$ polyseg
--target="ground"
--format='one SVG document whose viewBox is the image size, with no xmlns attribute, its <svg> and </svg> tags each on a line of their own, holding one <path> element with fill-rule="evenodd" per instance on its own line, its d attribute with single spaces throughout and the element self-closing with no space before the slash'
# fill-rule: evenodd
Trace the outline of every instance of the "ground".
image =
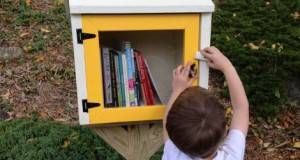
<svg viewBox="0 0 300 160">
<path fill-rule="evenodd" d="M 70 27 L 62 0 L 0 0 L 0 47 L 18 47 L 22 49 L 23 54 L 17 58 L 7 59 L 0 59 L 0 120 L 8 121 L 12 119 L 37 117 L 49 121 L 56 121 L 71 124 L 78 124 L 75 76 L 72 46 Z M 247 143 L 246 159 L 256 159 L 260 160 L 269 159 L 300 159 L 300 152 L 296 142 L 300 141 L 300 137 L 299 118 L 298 121 L 295 108 L 287 108 L 276 117 L 267 120 L 257 117 L 251 116 L 251 123 Z M 220 91 L 220 85 L 214 76 L 216 75 L 212 73 L 210 85 L 212 92 L 216 93 Z M 227 98 L 222 100 L 226 106 L 230 106 Z M 227 108 L 228 117 L 230 117 L 231 110 Z M 161 154 L 157 154 L 154 159 L 158 159 Z"/>
</svg>

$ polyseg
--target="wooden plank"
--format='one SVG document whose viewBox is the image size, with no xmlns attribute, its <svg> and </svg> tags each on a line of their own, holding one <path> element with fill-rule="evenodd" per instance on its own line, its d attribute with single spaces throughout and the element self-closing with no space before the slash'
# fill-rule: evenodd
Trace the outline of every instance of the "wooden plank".
<svg viewBox="0 0 300 160">
<path fill-rule="evenodd" d="M 148 124 L 134 125 L 123 127 L 98 127 L 92 128 L 99 136 L 124 157 L 128 160 L 149 160 L 154 153 L 163 145 L 162 126 L 160 122 L 155 124 Z"/>
</svg>

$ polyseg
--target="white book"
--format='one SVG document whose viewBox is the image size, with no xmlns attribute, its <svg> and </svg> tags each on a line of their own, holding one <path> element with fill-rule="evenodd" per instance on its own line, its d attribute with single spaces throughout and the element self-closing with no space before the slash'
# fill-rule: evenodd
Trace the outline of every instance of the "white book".
<svg viewBox="0 0 300 160">
<path fill-rule="evenodd" d="M 103 67 L 104 77 L 104 87 L 105 99 L 106 105 L 108 105 L 112 104 L 112 89 L 111 80 L 111 76 L 110 61 L 109 48 L 105 47 L 103 47 L 102 50 Z"/>
<path fill-rule="evenodd" d="M 124 83 L 125 95 L 126 106 L 130 106 L 129 95 L 128 80 L 127 68 L 126 55 L 124 54 L 122 54 L 122 58 L 123 72 L 123 79 Z"/>
</svg>

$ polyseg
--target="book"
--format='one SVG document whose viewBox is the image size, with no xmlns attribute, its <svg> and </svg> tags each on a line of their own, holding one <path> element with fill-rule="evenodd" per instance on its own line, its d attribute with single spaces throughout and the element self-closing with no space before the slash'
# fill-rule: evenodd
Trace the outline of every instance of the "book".
<svg viewBox="0 0 300 160">
<path fill-rule="evenodd" d="M 138 69 L 137 60 L 136 54 L 137 56 L 137 54 L 134 50 L 134 58 L 135 74 L 135 87 L 136 101 L 138 106 L 142 104 L 143 103 L 142 99 L 141 90 L 140 75 Z"/>
<path fill-rule="evenodd" d="M 123 69 L 123 64 L 122 57 L 122 53 L 117 51 L 118 55 L 119 72 L 120 85 L 121 95 L 122 102 L 120 106 L 124 106 L 122 107 L 126 106 L 125 88 L 124 84 Z"/>
<path fill-rule="evenodd" d="M 129 99 L 128 83 L 127 67 L 126 56 L 126 55 L 122 53 L 121 56 L 122 60 L 123 74 L 124 91 L 125 99 L 125 106 L 130 106 Z"/>
<path fill-rule="evenodd" d="M 144 59 L 145 64 L 147 71 L 150 82 L 150 87 L 153 92 L 152 91 L 153 95 L 153 98 L 157 101 L 153 103 L 157 103 L 156 104 L 158 103 L 161 104 L 162 101 L 161 100 L 158 94 L 158 91 L 157 86 L 154 80 L 150 70 L 149 67 L 149 66 L 146 59 Z"/>
<path fill-rule="evenodd" d="M 112 96 L 112 107 L 114 107 L 118 106 L 118 95 L 117 86 L 116 75 L 115 64 L 114 57 L 114 53 L 111 49 L 109 53 L 110 58 L 110 62 L 111 80 Z"/>
<path fill-rule="evenodd" d="M 102 63 L 103 73 L 102 71 L 103 76 L 104 94 L 104 100 L 105 106 L 109 107 L 110 106 L 113 104 L 112 87 L 111 84 L 111 79 L 110 62 L 110 55 L 109 51 L 110 49 L 106 47 L 103 47 L 102 50 Z"/>
<path fill-rule="evenodd" d="M 120 69 L 119 58 L 118 58 L 119 56 L 117 52 L 113 51 L 114 53 L 114 59 L 115 73 L 116 81 L 117 95 L 118 105 L 121 106 L 122 106 L 122 89 L 121 84 Z"/>
<path fill-rule="evenodd" d="M 149 77 L 147 73 L 147 69 L 145 64 L 144 59 L 138 50 L 137 52 L 136 50 L 136 55 L 137 65 L 140 77 L 141 93 L 142 91 L 141 96 L 142 94 L 144 104 L 149 105 L 153 105 L 154 103 L 154 99 L 150 83 Z"/>
<path fill-rule="evenodd" d="M 148 93 L 148 97 L 146 97 L 148 101 L 148 105 L 154 105 L 154 96 L 153 91 L 151 86 L 151 82 L 148 71 L 145 60 L 146 59 L 142 58 L 143 72 L 145 72 L 145 78 L 146 90 Z"/>
<path fill-rule="evenodd" d="M 124 42 L 124 49 L 126 57 L 127 67 L 128 87 L 129 104 L 129 106 L 136 106 L 137 105 L 136 101 L 135 86 L 135 80 L 133 56 L 133 49 L 131 47 L 131 43 L 129 42 Z"/>
</svg>

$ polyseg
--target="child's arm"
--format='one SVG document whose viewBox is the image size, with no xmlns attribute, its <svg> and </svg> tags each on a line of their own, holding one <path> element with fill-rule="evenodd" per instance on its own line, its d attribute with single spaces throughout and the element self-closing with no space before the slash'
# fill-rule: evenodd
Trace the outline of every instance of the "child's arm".
<svg viewBox="0 0 300 160">
<path fill-rule="evenodd" d="M 180 94 L 183 91 L 187 88 L 192 85 L 192 82 L 197 78 L 189 78 L 189 73 L 191 64 L 189 63 L 183 66 L 183 65 L 178 66 L 177 68 L 173 70 L 173 75 L 172 88 L 172 92 L 166 107 L 165 115 L 163 121 L 163 132 L 164 140 L 165 142 L 168 138 L 169 140 L 168 134 L 166 130 L 166 120 L 169 110 L 170 112 L 171 107 L 176 99 Z"/>
<path fill-rule="evenodd" d="M 224 73 L 229 89 L 231 101 L 233 108 L 233 116 L 230 128 L 233 129 L 237 129 L 241 131 L 246 135 L 247 135 L 248 128 L 249 122 L 249 106 L 245 91 L 242 83 L 235 69 L 231 63 L 217 48 L 213 47 L 208 47 L 203 50 L 203 54 L 206 59 L 207 57 L 208 63 L 208 65 L 212 68 L 222 71 Z"/>
</svg>

